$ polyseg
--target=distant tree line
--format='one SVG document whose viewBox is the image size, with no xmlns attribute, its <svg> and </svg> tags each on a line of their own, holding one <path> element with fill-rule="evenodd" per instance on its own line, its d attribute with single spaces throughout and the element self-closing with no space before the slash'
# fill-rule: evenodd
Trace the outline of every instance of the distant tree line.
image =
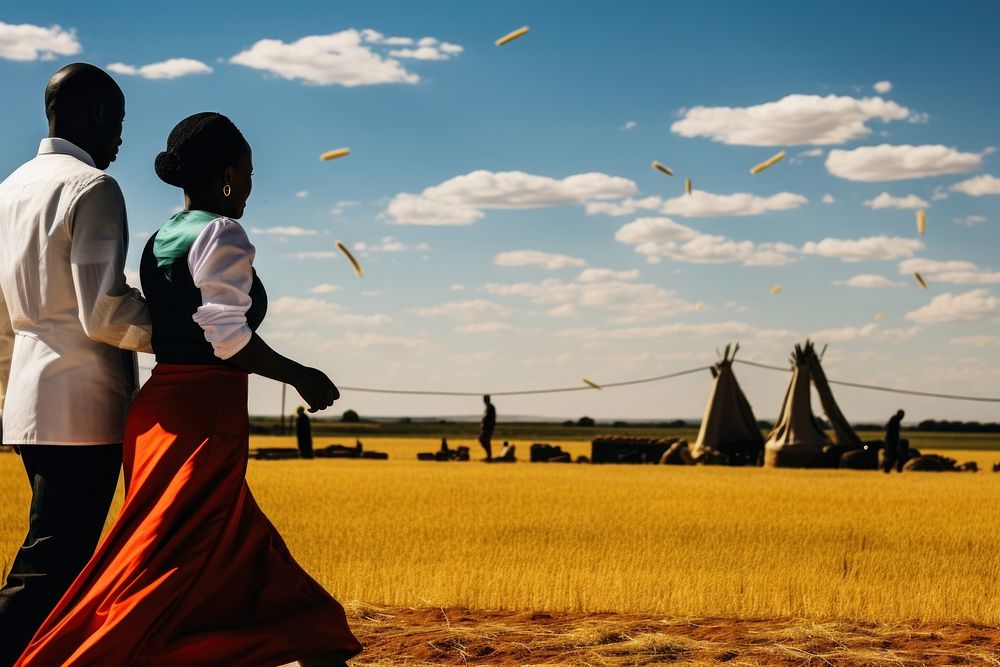
<svg viewBox="0 0 1000 667">
<path fill-rule="evenodd" d="M 937 420 L 924 420 L 918 424 L 918 429 L 924 431 L 938 431 L 959 432 L 982 433 L 996 433 L 1000 432 L 1000 423 L 995 422 L 961 421 Z"/>
</svg>

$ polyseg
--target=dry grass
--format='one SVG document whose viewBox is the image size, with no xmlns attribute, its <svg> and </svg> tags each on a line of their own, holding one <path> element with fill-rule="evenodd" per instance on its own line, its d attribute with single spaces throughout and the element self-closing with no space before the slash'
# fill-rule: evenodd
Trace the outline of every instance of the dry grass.
<svg viewBox="0 0 1000 667">
<path fill-rule="evenodd" d="M 347 607 L 352 627 L 366 647 L 353 665 L 513 665 L 598 665 L 612 667 L 675 664 L 719 664 L 767 666 L 794 665 L 1000 665 L 1000 630 L 960 624 L 857 624 L 840 621 L 817 622 L 805 619 L 738 620 L 714 618 L 683 619 L 623 614 L 579 614 L 524 612 L 486 612 L 464 609 L 410 609 L 357 605 Z"/>
<path fill-rule="evenodd" d="M 335 460 L 251 462 L 249 477 L 253 491 L 302 564 L 341 600 L 397 606 L 466 607 L 471 609 L 641 613 L 685 617 L 845 619 L 864 622 L 955 621 L 999 625 L 1000 617 L 1000 534 L 996 531 L 1000 478 L 992 473 L 884 475 L 870 472 L 533 464 L 425 463 L 412 460 L 416 450 L 434 448 L 436 441 L 388 440 L 366 444 L 392 453 L 392 461 Z M 28 491 L 15 456 L 0 454 L 0 563 L 5 567 L 22 535 Z"/>
</svg>

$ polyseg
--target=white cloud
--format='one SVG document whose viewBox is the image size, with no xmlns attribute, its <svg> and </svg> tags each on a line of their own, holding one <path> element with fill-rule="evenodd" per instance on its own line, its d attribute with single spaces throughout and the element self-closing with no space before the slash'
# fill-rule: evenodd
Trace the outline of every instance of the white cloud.
<svg viewBox="0 0 1000 667">
<path fill-rule="evenodd" d="M 860 99 L 844 96 L 825 96 L 794 94 L 777 101 L 749 107 L 694 107 L 685 111 L 682 118 L 672 124 L 671 131 L 686 137 L 704 136 L 721 143 L 740 145 L 763 146 L 812 144 L 819 145 L 838 144 L 867 136 L 872 131 L 865 123 L 876 118 L 885 122 L 907 119 L 910 114 L 908 109 L 894 102 L 875 97 Z"/>
<path fill-rule="evenodd" d="M 398 336 L 374 333 L 360 333 L 348 332 L 345 336 L 344 342 L 351 347 L 363 349 L 374 347 L 386 347 L 412 349 L 416 349 L 425 348 L 427 345 L 426 341 L 418 338 Z"/>
<path fill-rule="evenodd" d="M 318 294 L 325 294 L 334 292 L 339 290 L 342 288 L 340 286 L 332 284 L 320 284 L 313 287 L 308 290 L 309 293 Z"/>
<path fill-rule="evenodd" d="M 148 79 L 172 79 L 195 74 L 208 74 L 213 72 L 212 68 L 203 62 L 195 59 L 187 58 L 172 58 L 167 60 L 138 67 L 118 62 L 107 65 L 109 70 L 122 75 L 139 76 Z"/>
<path fill-rule="evenodd" d="M 449 286 L 449 291 L 463 291 L 465 290 L 465 286 L 461 284 L 453 284 Z"/>
<path fill-rule="evenodd" d="M 1000 271 L 990 271 L 982 269 L 972 262 L 959 260 L 941 261 L 919 258 L 902 261 L 899 266 L 900 274 L 911 274 L 918 271 L 927 280 L 937 283 L 964 284 L 993 284 L 1000 283 Z"/>
<path fill-rule="evenodd" d="M 641 326 L 612 329 L 600 329 L 589 327 L 567 329 L 554 333 L 555 337 L 575 338 L 586 341 L 613 341 L 651 339 L 659 339 L 676 335 L 700 338 L 752 334 L 757 328 L 744 322 L 728 321 L 702 324 L 675 323 L 652 326 Z"/>
<path fill-rule="evenodd" d="M 923 323 L 964 322 L 975 321 L 1000 312 L 1000 300 L 990 295 L 988 289 L 980 288 L 956 295 L 949 292 L 937 296 L 928 304 L 904 315 L 907 320 Z"/>
<path fill-rule="evenodd" d="M 858 327 L 849 327 L 834 328 L 816 331 L 809 334 L 810 339 L 824 343 L 831 342 L 844 342 L 862 339 L 869 339 L 896 342 L 912 338 L 920 332 L 920 328 L 916 326 L 903 329 L 883 329 L 876 324 L 871 323 Z"/>
<path fill-rule="evenodd" d="M 126 282 L 131 287 L 141 289 L 141 278 L 138 271 L 126 266 L 123 270 Z"/>
<path fill-rule="evenodd" d="M 976 214 L 953 218 L 953 223 L 965 226 L 974 226 L 987 221 L 986 217 L 982 215 L 974 215 Z"/>
<path fill-rule="evenodd" d="M 476 170 L 427 188 L 419 194 L 401 193 L 392 198 L 384 214 L 389 220 L 398 224 L 443 225 L 469 225 L 484 217 L 483 209 L 504 209 L 537 208 L 628 196 L 637 190 L 634 181 L 597 172 L 577 174 L 561 179 L 519 172 L 492 172 L 485 170 Z"/>
<path fill-rule="evenodd" d="M 389 55 L 394 57 L 405 58 L 409 58 L 419 60 L 431 60 L 435 61 L 446 60 L 456 56 L 464 50 L 462 46 L 445 42 L 440 42 L 433 38 L 425 38 L 430 40 L 430 43 L 426 43 L 415 48 L 403 48 L 390 50 Z"/>
<path fill-rule="evenodd" d="M 801 152 L 797 154 L 797 157 L 822 157 L 825 151 L 821 148 L 813 148 Z"/>
<path fill-rule="evenodd" d="M 951 191 L 961 192 L 968 195 L 973 196 L 995 195 L 1000 194 L 1000 178 L 988 174 L 984 174 L 960 182 L 955 184 L 950 187 Z"/>
<path fill-rule="evenodd" d="M 622 130 L 627 130 L 634 129 L 637 125 L 636 121 L 630 120 L 623 124 L 619 129 Z"/>
<path fill-rule="evenodd" d="M 932 201 L 938 201 L 947 199 L 949 196 L 948 192 L 941 186 L 939 185 L 935 187 L 931 197 Z"/>
<path fill-rule="evenodd" d="M 697 305 L 683 300 L 673 292 L 651 284 L 609 280 L 597 282 L 573 282 L 554 279 L 547 279 L 539 282 L 505 283 L 488 283 L 483 288 L 486 292 L 498 296 L 521 297 L 534 304 L 560 306 L 571 304 L 575 307 L 605 309 L 619 321 L 636 321 L 659 317 L 672 316 L 682 312 L 694 312 Z M 557 311 L 556 316 L 572 314 L 576 311 L 565 310 Z"/>
<path fill-rule="evenodd" d="M 586 283 L 608 281 L 608 280 L 621 281 L 636 280 L 639 276 L 639 269 L 619 271 L 603 268 L 586 268 L 576 278 L 577 281 Z"/>
<path fill-rule="evenodd" d="M 588 214 L 605 214 L 615 216 L 630 215 L 639 210 L 654 210 L 660 213 L 685 217 L 717 217 L 758 215 L 770 211 L 788 210 L 797 208 L 809 202 L 804 196 L 787 192 L 783 192 L 764 197 L 748 193 L 715 194 L 702 190 L 696 190 L 691 193 L 664 200 L 657 196 L 651 196 L 639 199 L 627 198 L 618 202 L 586 202 L 585 209 Z"/>
<path fill-rule="evenodd" d="M 891 82 L 887 80 L 877 81 L 873 86 L 873 89 L 880 94 L 886 94 L 892 90 L 893 86 Z"/>
<path fill-rule="evenodd" d="M 518 250 L 502 252 L 496 255 L 493 262 L 499 266 L 510 267 L 537 266 L 550 270 L 556 270 L 569 267 L 579 267 L 587 265 L 584 260 L 570 256 L 534 250 Z"/>
<path fill-rule="evenodd" d="M 827 193 L 823 195 L 821 201 L 825 204 L 834 204 L 836 201 L 832 194 Z"/>
<path fill-rule="evenodd" d="M 548 316 L 556 318 L 575 318 L 579 316 L 578 308 L 573 303 L 566 303 L 549 309 L 546 313 Z"/>
<path fill-rule="evenodd" d="M 285 255 L 287 257 L 299 260 L 318 259 L 335 259 L 339 258 L 339 254 L 334 251 L 304 251 Z"/>
<path fill-rule="evenodd" d="M 54 60 L 58 56 L 76 55 L 82 52 L 82 47 L 78 40 L 74 28 L 67 31 L 56 25 L 45 27 L 29 24 L 8 24 L 0 21 L 0 58 L 16 61 Z"/>
<path fill-rule="evenodd" d="M 510 308 L 482 299 L 470 299 L 459 301 L 443 303 L 433 307 L 415 308 L 408 309 L 410 313 L 423 317 L 453 317 L 459 320 L 470 320 L 481 319 L 485 317 L 508 317 L 512 312 Z"/>
<path fill-rule="evenodd" d="M 496 333 L 512 331 L 516 328 L 508 323 L 500 322 L 481 322 L 462 325 L 456 327 L 452 330 L 457 333 L 471 333 L 475 334 L 486 333 Z"/>
<path fill-rule="evenodd" d="M 306 36 L 288 44 L 276 39 L 262 39 L 249 48 L 230 58 L 230 62 L 273 73 L 287 80 L 300 80 L 312 85 L 339 85 L 347 87 L 395 83 L 416 84 L 421 80 L 418 75 L 409 71 L 397 60 L 393 58 L 390 47 L 407 38 L 386 38 L 376 31 L 368 29 L 359 31 L 353 28 L 330 34 Z M 434 38 L 424 38 L 421 42 L 430 39 L 435 43 L 418 44 L 419 48 L 396 50 L 397 57 L 442 60 L 461 52 L 462 46 L 439 42 Z"/>
<path fill-rule="evenodd" d="M 894 196 L 887 192 L 883 192 L 875 198 L 865 201 L 864 205 L 874 209 L 894 208 L 901 209 L 917 209 L 928 208 L 930 204 L 916 195 L 912 194 L 902 197 Z"/>
<path fill-rule="evenodd" d="M 665 200 L 659 210 L 663 214 L 693 217 L 749 216 L 766 212 L 795 209 L 807 203 L 807 198 L 798 194 L 783 192 L 765 197 L 754 195 L 750 193 L 714 194 L 700 190 L 696 190 L 691 193 Z"/>
<path fill-rule="evenodd" d="M 327 326 L 331 325 L 341 328 L 347 326 L 381 326 L 391 323 L 391 319 L 384 315 L 362 315 L 349 313 L 340 305 L 314 298 L 301 298 L 284 296 L 270 303 L 268 309 L 269 323 L 274 323 L 277 328 L 288 330 L 298 329 L 308 325 Z"/>
<path fill-rule="evenodd" d="M 370 253 L 400 253 L 413 250 L 422 251 L 426 251 L 431 248 L 425 243 L 420 243 L 415 246 L 408 245 L 397 238 L 393 236 L 384 236 L 376 243 L 356 242 L 353 246 L 355 250 L 365 254 Z"/>
<path fill-rule="evenodd" d="M 663 257 L 690 263 L 739 263 L 749 266 L 776 266 L 794 262 L 795 247 L 786 243 L 756 243 L 749 241 L 735 241 L 722 236 L 703 234 L 692 228 L 679 224 L 668 218 L 647 217 L 637 219 L 621 227 L 615 235 L 616 240 L 623 243 L 635 245 L 635 250 L 654 263 Z"/>
<path fill-rule="evenodd" d="M 627 198 L 619 202 L 587 202 L 585 205 L 585 210 L 588 215 L 603 214 L 614 216 L 619 216 L 630 215 L 634 213 L 638 210 L 658 210 L 663 203 L 663 198 L 654 195 L 640 199 Z"/>
<path fill-rule="evenodd" d="M 876 146 L 865 146 L 849 150 L 834 149 L 830 151 L 825 164 L 831 174 L 851 181 L 874 182 L 918 178 L 971 171 L 979 168 L 982 164 L 982 155 L 977 153 L 964 153 L 942 145 L 896 145 L 883 144 Z"/>
<path fill-rule="evenodd" d="M 277 226 L 266 228 L 251 228 L 251 232 L 255 234 L 267 235 L 290 236 L 312 236 L 317 234 L 315 230 L 310 230 L 296 226 Z"/>
<path fill-rule="evenodd" d="M 381 296 L 384 292 L 377 290 L 361 290 L 361 295 L 365 297 L 376 297 Z"/>
<path fill-rule="evenodd" d="M 295 196 L 299 198 L 304 198 L 308 197 L 309 192 L 304 190 L 296 193 Z"/>
<path fill-rule="evenodd" d="M 995 347 L 1000 347 L 1000 336 L 990 335 L 967 335 L 954 337 L 949 340 L 949 343 L 956 345 L 982 347 L 980 348 Z"/>
<path fill-rule="evenodd" d="M 874 274 L 860 274 L 843 281 L 835 281 L 834 284 L 858 288 L 902 287 L 904 283 L 893 281 L 883 276 Z"/>
<path fill-rule="evenodd" d="M 485 214 L 480 210 L 432 200 L 422 196 L 408 193 L 399 193 L 389 202 L 385 214 L 391 221 L 397 224 L 408 224 L 444 226 L 470 225 L 483 218 Z"/>
<path fill-rule="evenodd" d="M 838 258 L 846 262 L 871 261 L 881 261 L 897 259 L 903 257 L 910 257 L 916 252 L 924 247 L 924 243 L 918 240 L 900 237 L 890 237 L 882 235 L 857 239 L 843 239 L 829 238 L 816 242 L 810 241 L 805 243 L 801 249 L 804 254 Z"/>
</svg>

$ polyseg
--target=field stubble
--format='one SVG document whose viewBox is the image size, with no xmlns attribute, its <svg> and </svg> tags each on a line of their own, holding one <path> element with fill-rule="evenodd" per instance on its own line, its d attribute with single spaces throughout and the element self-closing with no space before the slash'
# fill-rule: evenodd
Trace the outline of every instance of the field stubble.
<svg viewBox="0 0 1000 667">
<path fill-rule="evenodd" d="M 416 451 L 436 448 L 437 440 L 390 439 L 366 442 L 366 447 L 391 452 L 390 461 L 334 460 L 251 462 L 248 475 L 253 492 L 300 562 L 339 599 L 349 604 L 591 613 L 610 612 L 690 617 L 839 619 L 866 622 L 964 622 L 1000 626 L 1000 480 L 991 473 L 883 475 L 875 472 L 534 464 L 426 463 L 413 460 Z M 17 457 L 0 454 L 0 563 L 5 569 L 23 534 L 28 491 Z M 579 450 L 585 443 L 566 443 L 567 450 Z"/>
</svg>

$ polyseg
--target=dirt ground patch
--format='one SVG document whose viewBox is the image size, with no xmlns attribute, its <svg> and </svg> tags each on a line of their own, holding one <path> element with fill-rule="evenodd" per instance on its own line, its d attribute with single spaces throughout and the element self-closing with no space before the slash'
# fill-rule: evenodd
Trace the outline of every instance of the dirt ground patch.
<svg viewBox="0 0 1000 667">
<path fill-rule="evenodd" d="M 789 619 L 773 620 L 743 620 L 716 618 L 676 619 L 638 615 L 479 611 L 460 608 L 424 609 L 356 605 L 348 607 L 352 628 L 367 649 L 352 665 L 677 665 L 700 664 L 758 665 L 1000 665 L 1000 629 L 954 623 L 878 625 L 873 623 L 823 622 Z"/>
</svg>

